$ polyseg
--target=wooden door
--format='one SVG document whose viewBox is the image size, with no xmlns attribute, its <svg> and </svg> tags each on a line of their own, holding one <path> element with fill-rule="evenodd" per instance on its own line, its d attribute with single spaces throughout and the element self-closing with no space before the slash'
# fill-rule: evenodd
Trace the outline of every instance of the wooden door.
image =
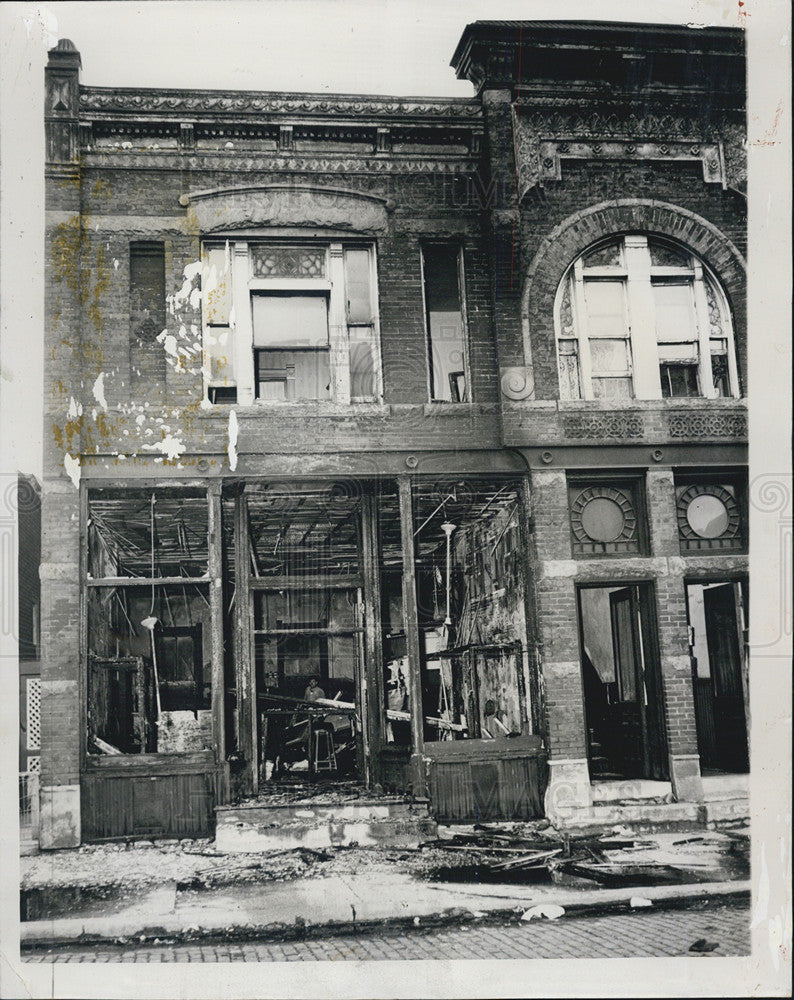
<svg viewBox="0 0 794 1000">
<path fill-rule="evenodd" d="M 612 762 L 615 770 L 629 777 L 642 777 L 646 772 L 644 729 L 645 723 L 645 703 L 641 667 L 642 655 L 637 625 L 637 613 L 634 588 L 624 588 L 610 593 L 610 613 L 618 698 L 611 711 L 612 731 L 609 735 Z"/>
<path fill-rule="evenodd" d="M 610 593 L 610 606 L 618 699 L 611 712 L 616 730 L 613 734 L 612 751 L 619 769 L 628 776 L 664 780 L 668 774 L 666 733 L 664 719 L 662 680 L 653 627 L 652 591 L 646 586 L 631 586 Z"/>
<path fill-rule="evenodd" d="M 706 588 L 703 592 L 707 643 L 711 674 L 715 738 L 715 759 L 717 766 L 725 770 L 741 772 L 747 771 L 749 764 L 748 759 L 741 652 L 739 646 L 734 588 L 730 582 L 719 586 Z"/>
</svg>

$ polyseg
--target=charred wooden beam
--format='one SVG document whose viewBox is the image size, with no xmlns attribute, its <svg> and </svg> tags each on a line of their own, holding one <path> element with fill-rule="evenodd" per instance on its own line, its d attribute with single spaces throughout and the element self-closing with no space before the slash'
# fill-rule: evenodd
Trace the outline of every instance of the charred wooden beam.
<svg viewBox="0 0 794 1000">
<path fill-rule="evenodd" d="M 400 477 L 398 482 L 403 564 L 402 582 L 403 598 L 403 612 L 408 662 L 408 678 L 411 721 L 413 779 L 414 792 L 423 797 L 426 793 L 426 778 L 423 758 L 424 742 L 424 722 L 422 698 L 421 663 L 415 569 L 414 526 L 412 503 L 412 486 L 410 478 Z"/>
<path fill-rule="evenodd" d="M 225 758 L 224 668 L 223 643 L 223 600 L 221 482 L 216 480 L 210 483 L 208 491 L 208 568 L 210 579 L 209 597 L 210 607 L 211 679 L 212 740 L 217 764 L 221 763 Z"/>
</svg>

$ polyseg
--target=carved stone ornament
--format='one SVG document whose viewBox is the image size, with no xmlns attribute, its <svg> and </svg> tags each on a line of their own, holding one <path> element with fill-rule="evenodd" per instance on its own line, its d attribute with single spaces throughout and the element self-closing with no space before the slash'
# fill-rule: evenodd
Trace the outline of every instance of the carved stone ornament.
<svg viewBox="0 0 794 1000">
<path fill-rule="evenodd" d="M 716 438 L 747 439 L 747 419 L 745 414 L 704 412 L 686 412 L 680 411 L 668 414 L 668 425 L 670 437 L 674 439 L 693 439 Z"/>
<path fill-rule="evenodd" d="M 587 440 L 614 439 L 642 439 L 644 432 L 644 424 L 641 416 L 610 413 L 599 413 L 588 415 L 572 415 L 563 417 L 563 431 L 566 437 Z"/>
<path fill-rule="evenodd" d="M 574 552 L 578 555 L 589 555 L 619 552 L 639 552 L 639 534 L 635 501 L 630 490 L 605 483 L 601 484 L 590 484 L 572 489 L 570 496 L 570 513 Z"/>
<path fill-rule="evenodd" d="M 705 183 L 718 183 L 744 192 L 746 185 L 746 159 L 743 128 L 740 123 L 724 115 L 712 120 L 680 112 L 669 113 L 659 108 L 640 115 L 608 110 L 590 112 L 580 107 L 562 107 L 554 110 L 513 106 L 513 118 L 515 154 L 519 177 L 518 194 L 519 200 L 532 188 L 548 180 L 560 178 L 564 158 L 592 158 L 618 160 L 676 160 L 701 162 Z"/>
<path fill-rule="evenodd" d="M 741 511 L 733 493 L 719 484 L 694 484 L 685 488 L 678 494 L 676 507 L 679 535 L 683 549 L 721 549 L 741 547 Z"/>
<path fill-rule="evenodd" d="M 205 92 L 88 88 L 80 88 L 80 111 L 137 113 L 198 114 L 228 115 L 245 114 L 330 115 L 356 118 L 379 117 L 405 117 L 463 120 L 475 120 L 483 116 L 479 103 L 469 99 L 425 100 L 385 98 L 381 100 L 338 95 L 332 97 L 310 94 L 289 95 L 257 92 Z"/>
<path fill-rule="evenodd" d="M 534 376 L 532 368 L 528 366 L 503 366 L 501 370 L 501 390 L 504 397 L 511 400 L 518 401 L 533 399 L 535 395 Z"/>
<path fill-rule="evenodd" d="M 593 159 L 617 160 L 628 158 L 645 160 L 699 161 L 702 165 L 704 183 L 718 183 L 727 188 L 727 181 L 722 165 L 722 156 L 719 144 L 708 144 L 696 145 L 686 142 L 663 143 L 643 141 L 629 142 L 618 140 L 600 142 L 570 141 L 565 143 L 565 152 L 559 150 L 560 143 L 552 139 L 539 142 L 539 155 L 541 159 L 539 181 L 562 179 L 562 159 Z"/>
<path fill-rule="evenodd" d="M 233 229 L 257 228 L 263 226 L 290 226 L 336 228 L 358 231 L 384 230 L 387 224 L 387 203 L 385 199 L 372 195 L 341 189 L 292 185 L 270 185 L 261 187 L 230 188 L 189 193 L 180 197 L 180 203 L 192 212 L 199 231 L 209 233 Z"/>
</svg>

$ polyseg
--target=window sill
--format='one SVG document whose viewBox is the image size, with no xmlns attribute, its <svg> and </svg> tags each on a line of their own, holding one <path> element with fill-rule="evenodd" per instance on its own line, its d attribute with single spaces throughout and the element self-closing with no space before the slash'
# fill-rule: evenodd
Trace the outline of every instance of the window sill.
<svg viewBox="0 0 794 1000">
<path fill-rule="evenodd" d="M 492 412 L 496 410 L 496 405 L 471 402 L 460 402 L 432 401 L 423 404 L 423 411 L 426 416 L 447 416 L 458 417 L 468 415 L 474 413 Z"/>
<path fill-rule="evenodd" d="M 85 772 L 98 771 L 105 772 L 109 771 L 125 773 L 138 771 L 153 772 L 179 772 L 204 771 L 215 766 L 215 756 L 212 750 L 177 753 L 160 753 L 124 754 L 117 756 L 105 756 L 85 754 Z"/>
<path fill-rule="evenodd" d="M 672 398 L 621 400 L 531 400 L 517 401 L 502 399 L 503 409 L 529 410 L 586 411 L 626 411 L 649 410 L 702 409 L 746 409 L 748 405 L 747 397 L 722 397 L 711 399 L 696 397 L 676 397 Z"/>
<path fill-rule="evenodd" d="M 331 401 L 309 401 L 301 402 L 256 400 L 250 404 L 227 403 L 213 404 L 203 408 L 200 415 L 211 420 L 219 415 L 224 416 L 232 409 L 240 416 L 261 416 L 265 414 L 291 414 L 295 416 L 314 416 L 375 414 L 382 415 L 389 413 L 389 405 L 381 403 L 368 403 L 362 402 L 338 403 Z"/>
</svg>

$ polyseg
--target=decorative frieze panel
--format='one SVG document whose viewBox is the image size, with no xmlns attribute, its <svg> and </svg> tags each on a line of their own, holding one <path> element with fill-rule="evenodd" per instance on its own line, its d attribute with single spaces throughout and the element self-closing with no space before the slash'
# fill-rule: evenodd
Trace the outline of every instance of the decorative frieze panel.
<svg viewBox="0 0 794 1000">
<path fill-rule="evenodd" d="M 421 175 L 439 176 L 439 183 L 444 183 L 447 177 L 463 184 L 460 195 L 456 191 L 453 207 L 479 208 L 478 196 L 479 188 L 474 173 L 477 167 L 470 158 L 465 156 L 429 158 L 406 156 L 382 158 L 350 155 L 306 156 L 285 156 L 263 150 L 258 152 L 238 151 L 234 157 L 234 167 L 236 172 L 257 171 L 347 175 L 410 175 L 409 184 L 416 176 L 416 187 L 405 193 L 416 203 L 417 199 L 438 204 L 438 192 L 430 189 L 425 194 L 419 186 L 426 181 Z M 142 150 L 128 147 L 119 141 L 119 149 L 110 151 L 116 166 L 127 169 L 144 168 L 152 165 L 152 149 Z M 193 169 L 218 169 L 218 158 L 228 159 L 228 151 L 222 150 L 199 150 L 192 155 L 188 165 Z M 158 169 L 179 169 L 187 165 L 173 150 L 161 149 L 156 152 Z M 99 158 L 89 161 L 89 166 L 105 162 Z M 101 157 L 107 154 L 105 150 L 93 150 Z"/>
<path fill-rule="evenodd" d="M 519 199 L 531 188 L 548 180 L 559 180 L 562 174 L 562 161 L 566 159 L 591 159 L 621 161 L 677 161 L 702 163 L 703 181 L 744 190 L 746 170 L 742 128 L 722 115 L 716 122 L 678 113 L 619 114 L 607 111 L 589 113 L 579 108 L 557 110 L 519 109 L 513 108 L 515 153 L 519 177 Z"/>
<path fill-rule="evenodd" d="M 644 434 L 644 423 L 642 417 L 638 415 L 607 413 L 595 413 L 593 414 L 572 415 L 563 417 L 563 430 L 565 437 L 586 440 L 619 439 L 641 439 Z"/>
<path fill-rule="evenodd" d="M 706 183 L 720 183 L 727 186 L 722 165 L 721 149 L 717 143 L 658 142 L 617 140 L 601 141 L 548 141 L 541 141 L 539 147 L 540 165 L 539 178 L 541 182 L 548 180 L 560 180 L 562 176 L 562 163 L 563 159 L 632 160 L 659 160 L 698 161 L 702 164 L 703 178 Z"/>
<path fill-rule="evenodd" d="M 668 424 L 669 434 L 672 439 L 691 439 L 700 440 L 710 438 L 747 439 L 747 419 L 745 414 L 738 413 L 692 412 L 679 411 L 668 414 Z"/>
</svg>

